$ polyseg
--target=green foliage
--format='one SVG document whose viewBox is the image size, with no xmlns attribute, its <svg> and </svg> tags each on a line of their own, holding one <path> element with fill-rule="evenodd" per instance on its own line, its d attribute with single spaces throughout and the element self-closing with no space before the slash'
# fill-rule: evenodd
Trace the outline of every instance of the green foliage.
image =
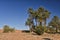
<svg viewBox="0 0 60 40">
<path fill-rule="evenodd" d="M 14 32 L 15 30 L 15 28 L 10 28 L 10 32 Z"/>
<path fill-rule="evenodd" d="M 44 27 L 40 26 L 37 26 L 35 30 L 35 33 L 39 35 L 42 35 L 44 32 Z"/>
<path fill-rule="evenodd" d="M 5 25 L 3 29 L 3 31 L 4 33 L 13 32 L 15 31 L 15 28 L 11 28 L 7 25 Z"/>
<path fill-rule="evenodd" d="M 3 29 L 4 31 L 2 32 L 6 33 L 9 32 L 9 26 L 5 25 Z"/>
<path fill-rule="evenodd" d="M 49 32 L 55 32 L 55 29 L 53 27 L 49 27 Z"/>
<path fill-rule="evenodd" d="M 55 28 L 57 34 L 58 31 L 59 25 L 59 17 L 58 16 L 54 16 L 49 24 L 49 26 L 53 26 L 51 27 Z"/>
<path fill-rule="evenodd" d="M 48 17 L 49 19 L 50 13 L 50 12 L 43 7 L 40 7 L 36 10 L 32 9 L 34 8 L 29 8 L 28 11 L 28 15 L 29 15 L 27 20 L 25 24 L 25 25 L 29 26 L 30 30 L 33 24 L 34 27 L 35 26 L 41 25 L 42 27 L 42 23 L 43 21 L 46 27 L 46 21 Z M 46 31 L 46 28 L 43 30 Z M 35 20 L 35 21 L 34 22 L 34 20 Z"/>
<path fill-rule="evenodd" d="M 47 32 L 48 30 L 46 26 L 44 26 L 44 32 Z"/>
</svg>

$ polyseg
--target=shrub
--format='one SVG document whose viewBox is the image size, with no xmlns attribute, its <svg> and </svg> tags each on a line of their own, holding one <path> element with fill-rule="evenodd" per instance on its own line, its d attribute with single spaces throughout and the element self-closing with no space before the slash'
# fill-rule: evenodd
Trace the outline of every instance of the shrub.
<svg viewBox="0 0 60 40">
<path fill-rule="evenodd" d="M 35 33 L 39 35 L 42 35 L 44 32 L 44 27 L 40 26 L 37 26 L 35 30 Z"/>
<path fill-rule="evenodd" d="M 4 33 L 13 32 L 15 31 L 15 28 L 10 28 L 9 26 L 5 25 L 3 29 L 3 31 Z"/>
<path fill-rule="evenodd" d="M 15 28 L 9 28 L 11 29 L 8 31 L 13 32 L 15 31 Z"/>
<path fill-rule="evenodd" d="M 55 29 L 51 27 L 49 28 L 49 32 L 50 32 L 54 33 L 55 31 Z"/>
<path fill-rule="evenodd" d="M 44 26 L 44 32 L 47 32 L 48 30 L 48 28 Z"/>
<path fill-rule="evenodd" d="M 9 32 L 9 26 L 5 25 L 3 29 L 3 33 L 4 31 L 5 33 Z"/>
</svg>

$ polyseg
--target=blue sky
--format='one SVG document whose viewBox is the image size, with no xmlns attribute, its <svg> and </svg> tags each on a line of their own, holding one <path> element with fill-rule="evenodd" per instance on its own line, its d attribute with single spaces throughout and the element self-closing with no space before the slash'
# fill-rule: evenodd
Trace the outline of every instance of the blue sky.
<svg viewBox="0 0 60 40">
<path fill-rule="evenodd" d="M 3 28 L 4 25 L 9 25 L 11 27 L 15 27 L 17 29 L 21 30 L 25 29 L 23 30 L 28 29 L 28 28 L 29 27 L 25 26 L 25 22 L 28 16 L 27 13 L 29 12 L 26 10 L 29 10 L 27 9 L 31 7 L 36 10 L 37 9 L 41 6 L 43 6 L 43 7 L 51 12 L 50 19 L 48 19 L 48 23 L 54 15 L 58 15 L 56 16 L 60 17 L 60 0 L 0 0 L 0 29 Z"/>
</svg>

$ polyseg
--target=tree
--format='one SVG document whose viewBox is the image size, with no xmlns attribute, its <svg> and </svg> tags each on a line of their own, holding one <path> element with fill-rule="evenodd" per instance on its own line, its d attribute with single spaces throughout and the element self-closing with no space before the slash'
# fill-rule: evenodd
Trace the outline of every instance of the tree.
<svg viewBox="0 0 60 40">
<path fill-rule="evenodd" d="M 28 18 L 25 24 L 26 25 L 28 25 L 30 29 L 30 33 L 32 30 L 33 21 L 30 21 L 32 20 Z"/>
<path fill-rule="evenodd" d="M 56 34 L 58 31 L 58 26 L 59 28 L 58 22 L 59 24 L 59 20 L 58 16 L 54 16 L 49 24 L 49 26 L 51 26 L 55 28 L 56 28 Z"/>
<path fill-rule="evenodd" d="M 37 22 L 38 24 L 38 11 L 35 11 L 34 15 L 35 23 L 36 21 L 36 26 L 38 26 Z"/>
<path fill-rule="evenodd" d="M 58 22 L 59 28 L 59 32 L 60 30 L 60 18 L 59 20 L 59 24 Z"/>
<path fill-rule="evenodd" d="M 43 26 L 42 22 L 44 22 L 44 26 L 46 26 L 46 21 L 48 17 L 49 19 L 50 13 L 50 12 L 46 10 L 42 7 L 40 7 L 36 10 L 32 9 L 34 8 L 29 8 L 28 11 L 28 18 L 25 24 L 29 26 L 31 32 L 32 29 L 38 27 L 36 26 L 42 27 Z"/>
<path fill-rule="evenodd" d="M 47 17 L 48 19 L 51 13 L 47 10 L 45 10 L 43 15 L 44 25 L 46 28 L 46 23 Z"/>
<path fill-rule="evenodd" d="M 42 27 L 43 16 L 44 8 L 43 7 L 39 7 L 38 10 L 38 21 L 41 23 L 39 23 Z"/>
<path fill-rule="evenodd" d="M 48 17 L 49 19 L 50 13 L 47 9 L 46 11 L 43 7 L 40 7 L 38 10 L 39 15 L 38 13 L 39 17 L 40 25 L 42 25 L 43 20 L 44 22 L 44 26 L 46 26 L 46 21 Z"/>
<path fill-rule="evenodd" d="M 33 9 L 31 8 L 28 9 L 28 14 L 29 16 L 26 23 L 29 25 L 30 31 L 32 31 L 34 25 L 33 21 L 35 16 L 34 12 L 35 13 Z"/>
</svg>

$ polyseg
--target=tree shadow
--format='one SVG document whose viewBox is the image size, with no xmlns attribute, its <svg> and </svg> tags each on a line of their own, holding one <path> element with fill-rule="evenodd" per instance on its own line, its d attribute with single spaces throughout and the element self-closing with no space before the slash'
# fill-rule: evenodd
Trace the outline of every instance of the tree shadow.
<svg viewBox="0 0 60 40">
<path fill-rule="evenodd" d="M 32 33 L 32 35 L 36 35 L 41 36 L 37 34 L 35 34 L 37 33 Z"/>
<path fill-rule="evenodd" d="M 60 34 L 60 32 L 47 32 L 45 33 L 52 34 Z"/>
<path fill-rule="evenodd" d="M 22 32 L 26 33 L 30 33 L 30 31 L 28 30 L 22 30 Z"/>
<path fill-rule="evenodd" d="M 60 32 L 56 32 L 59 34 L 60 34 Z"/>
<path fill-rule="evenodd" d="M 56 32 L 47 32 L 45 33 L 52 34 L 56 34 Z"/>
<path fill-rule="evenodd" d="M 42 38 L 45 40 L 52 40 L 54 39 L 46 38 Z"/>
</svg>

